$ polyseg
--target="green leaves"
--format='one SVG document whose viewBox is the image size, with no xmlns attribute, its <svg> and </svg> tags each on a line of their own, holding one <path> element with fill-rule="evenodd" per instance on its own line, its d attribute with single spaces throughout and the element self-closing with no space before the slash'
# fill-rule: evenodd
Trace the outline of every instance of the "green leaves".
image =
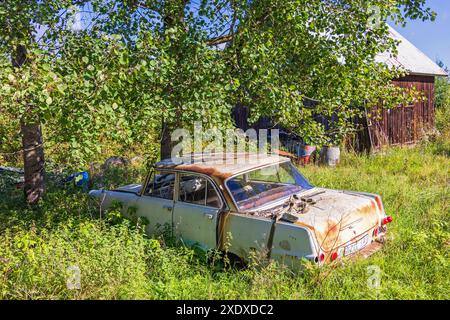
<svg viewBox="0 0 450 320">
<path fill-rule="evenodd" d="M 395 44 L 389 37 L 389 31 L 385 23 L 388 17 L 394 20 L 401 20 L 404 16 L 396 9 L 406 6 L 420 16 L 425 18 L 431 16 L 427 10 L 422 10 L 423 3 L 411 5 L 401 1 L 346 1 L 300 0 L 292 1 L 263 0 L 249 3 L 241 7 L 241 16 L 248 17 L 240 21 L 232 45 L 224 50 L 232 67 L 233 76 L 240 80 L 236 97 L 241 103 L 251 108 L 251 121 L 257 121 L 260 115 L 272 118 L 273 122 L 298 133 L 305 139 L 318 141 L 327 139 L 329 134 L 318 128 L 312 117 L 320 115 L 334 117 L 341 127 L 350 130 L 353 117 L 364 113 L 364 104 L 369 107 L 385 101 L 384 107 L 390 107 L 412 98 L 411 92 L 402 92 L 393 90 L 391 80 L 401 75 L 401 71 L 388 69 L 385 65 L 375 62 L 375 55 L 388 51 L 395 52 Z M 369 27 L 373 15 L 369 9 L 376 5 L 381 23 L 378 27 Z M 304 107 L 302 99 L 309 97 L 317 101 L 313 112 Z"/>
<path fill-rule="evenodd" d="M 382 21 L 389 19 L 402 23 L 405 16 L 432 20 L 435 14 L 425 6 L 425 1 L 383 0 L 370 1 L 338 0 L 260 0 L 256 1 L 234 0 L 200 1 L 197 7 L 183 0 L 147 2 L 148 6 L 139 7 L 136 1 L 76 1 L 80 8 L 93 11 L 86 18 L 86 28 L 73 32 L 68 27 L 75 11 L 71 0 L 27 1 L 10 0 L 0 5 L 0 26 L 3 36 L 0 42 L 0 121 L 15 124 L 6 126 L 11 136 L 17 137 L 13 128 L 21 118 L 30 121 L 45 121 L 45 143 L 60 146 L 61 159 L 82 165 L 88 162 L 98 151 L 98 143 L 124 145 L 146 145 L 158 143 L 162 120 L 172 126 L 191 128 L 194 121 L 203 121 L 205 128 L 215 127 L 224 128 L 232 126 L 231 110 L 238 103 L 250 108 L 251 121 L 256 121 L 262 116 L 271 117 L 273 122 L 298 133 L 306 139 L 319 143 L 330 136 L 313 118 L 318 114 L 336 117 L 341 128 L 348 129 L 346 121 L 364 109 L 353 106 L 375 105 L 381 100 L 391 104 L 413 98 L 413 92 L 399 92 L 389 85 L 391 79 L 401 73 L 397 70 L 390 70 L 374 61 L 376 54 L 383 51 L 395 51 L 395 43 L 389 39 L 386 25 L 368 29 L 367 25 L 373 18 L 368 9 L 376 5 Z M 10 62 L 21 46 L 26 48 L 26 63 L 14 69 Z M 209 40 L 220 35 L 228 35 L 231 41 L 219 48 L 205 45 Z M 313 108 L 304 107 L 303 100 L 308 97 L 321 102 Z"/>
</svg>

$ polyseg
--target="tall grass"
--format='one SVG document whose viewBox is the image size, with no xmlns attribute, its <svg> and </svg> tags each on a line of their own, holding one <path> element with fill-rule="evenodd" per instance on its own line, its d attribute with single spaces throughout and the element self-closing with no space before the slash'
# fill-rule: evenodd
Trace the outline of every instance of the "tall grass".
<svg viewBox="0 0 450 320">
<path fill-rule="evenodd" d="M 449 174 L 450 158 L 433 153 L 433 148 L 410 149 L 393 149 L 375 156 L 344 155 L 342 163 L 336 168 L 306 167 L 300 170 L 317 186 L 373 192 L 382 195 L 386 211 L 395 218 L 389 230 L 389 239 L 384 249 L 366 260 L 347 261 L 319 269 L 308 264 L 302 274 L 293 274 L 277 264 L 262 265 L 256 264 L 243 269 L 224 268 L 212 263 L 191 249 L 169 245 L 166 241 L 147 238 L 138 226 L 128 220 L 97 219 L 85 194 L 72 190 L 50 189 L 42 206 L 34 211 L 21 204 L 21 193 L 12 189 L 0 187 L 0 297 L 4 299 L 193 299 L 450 299 L 449 248 L 450 235 L 449 231 L 450 203 Z M 80 271 L 81 289 L 68 289 L 67 282 L 74 266 Z M 367 286 L 374 269 L 381 271 L 380 287 Z"/>
</svg>

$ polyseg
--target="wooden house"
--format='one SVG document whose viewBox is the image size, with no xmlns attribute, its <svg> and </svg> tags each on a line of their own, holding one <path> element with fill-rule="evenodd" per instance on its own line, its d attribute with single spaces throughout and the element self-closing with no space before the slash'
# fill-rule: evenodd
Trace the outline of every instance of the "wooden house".
<svg viewBox="0 0 450 320">
<path fill-rule="evenodd" d="M 377 61 L 384 63 L 392 67 L 400 67 L 407 71 L 407 75 L 398 79 L 393 79 L 393 83 L 399 87 L 408 88 L 413 87 L 421 92 L 425 99 L 412 105 L 398 107 L 391 109 L 381 109 L 377 117 L 369 117 L 356 120 L 363 123 L 363 127 L 352 141 L 354 148 L 360 151 L 365 150 L 375 150 L 386 145 L 408 145 L 415 144 L 427 130 L 434 127 L 434 90 L 435 76 L 447 76 L 446 72 L 410 42 L 397 32 L 394 28 L 390 27 L 390 36 L 399 41 L 398 50 L 398 55 L 394 57 L 387 53 L 376 56 Z M 246 131 L 250 126 L 247 122 L 249 109 L 242 106 L 236 106 L 233 112 L 233 117 L 238 127 Z M 256 129 L 273 127 L 268 119 L 263 118 L 251 127 Z M 305 105 L 313 107 L 315 102 L 306 100 Z M 324 123 L 330 121 L 319 116 L 317 120 Z M 369 110 L 368 114 L 374 114 L 373 110 Z"/>
<path fill-rule="evenodd" d="M 374 117 L 367 119 L 367 131 L 370 147 L 376 149 L 384 145 L 404 145 L 415 144 L 420 138 L 424 132 L 434 127 L 435 112 L 434 111 L 434 91 L 435 77 L 440 76 L 447 76 L 447 73 L 421 51 L 394 29 L 390 26 L 390 34 L 392 38 L 399 41 L 398 50 L 398 54 L 395 58 L 388 54 L 380 54 L 376 59 L 390 66 L 403 68 L 407 71 L 407 75 L 401 78 L 393 80 L 394 84 L 403 88 L 414 88 L 422 93 L 425 99 L 412 105 L 402 106 L 392 109 L 386 109 L 380 110 L 380 115 L 375 119 Z"/>
</svg>

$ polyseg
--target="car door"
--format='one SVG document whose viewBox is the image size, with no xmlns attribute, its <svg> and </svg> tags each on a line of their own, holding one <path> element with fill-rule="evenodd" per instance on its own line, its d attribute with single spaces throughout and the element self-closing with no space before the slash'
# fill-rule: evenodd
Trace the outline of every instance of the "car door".
<svg viewBox="0 0 450 320">
<path fill-rule="evenodd" d="M 148 221 L 146 228 L 147 235 L 162 235 L 160 234 L 172 235 L 172 227 L 174 200 L 175 177 L 175 173 L 168 171 L 161 171 L 155 170 L 149 179 L 142 194 L 137 201 L 137 216 L 145 217 Z"/>
<path fill-rule="evenodd" d="M 173 218 L 174 234 L 177 238 L 182 240 L 186 245 L 193 246 L 197 246 L 205 250 L 216 248 L 216 243 L 217 225 L 219 214 L 223 206 L 223 201 L 215 185 L 209 177 L 197 174 L 187 173 L 181 173 L 178 182 L 177 197 L 174 206 Z"/>
</svg>

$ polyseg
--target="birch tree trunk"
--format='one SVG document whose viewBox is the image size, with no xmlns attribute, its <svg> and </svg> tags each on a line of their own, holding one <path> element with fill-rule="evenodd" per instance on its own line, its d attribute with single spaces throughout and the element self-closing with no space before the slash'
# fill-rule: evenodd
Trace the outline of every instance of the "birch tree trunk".
<svg viewBox="0 0 450 320">
<path fill-rule="evenodd" d="M 27 124 L 22 122 L 21 127 L 23 151 L 23 156 L 25 180 L 24 183 L 24 192 L 27 203 L 32 204 L 36 204 L 41 198 L 45 190 L 45 182 L 44 177 L 45 171 L 44 150 L 43 145 L 42 132 L 40 124 Z"/>
<path fill-rule="evenodd" d="M 42 133 L 41 127 L 38 120 L 22 118 L 21 123 L 22 144 L 24 171 L 24 195 L 27 203 L 33 205 L 39 201 L 44 193 L 45 189 L 45 179 L 44 181 L 45 170 L 44 151 Z M 25 64 L 27 60 L 27 52 L 25 46 L 19 45 L 15 51 L 12 62 L 14 67 L 19 68 Z M 33 106 L 29 106 L 29 110 L 32 110 Z"/>
</svg>

